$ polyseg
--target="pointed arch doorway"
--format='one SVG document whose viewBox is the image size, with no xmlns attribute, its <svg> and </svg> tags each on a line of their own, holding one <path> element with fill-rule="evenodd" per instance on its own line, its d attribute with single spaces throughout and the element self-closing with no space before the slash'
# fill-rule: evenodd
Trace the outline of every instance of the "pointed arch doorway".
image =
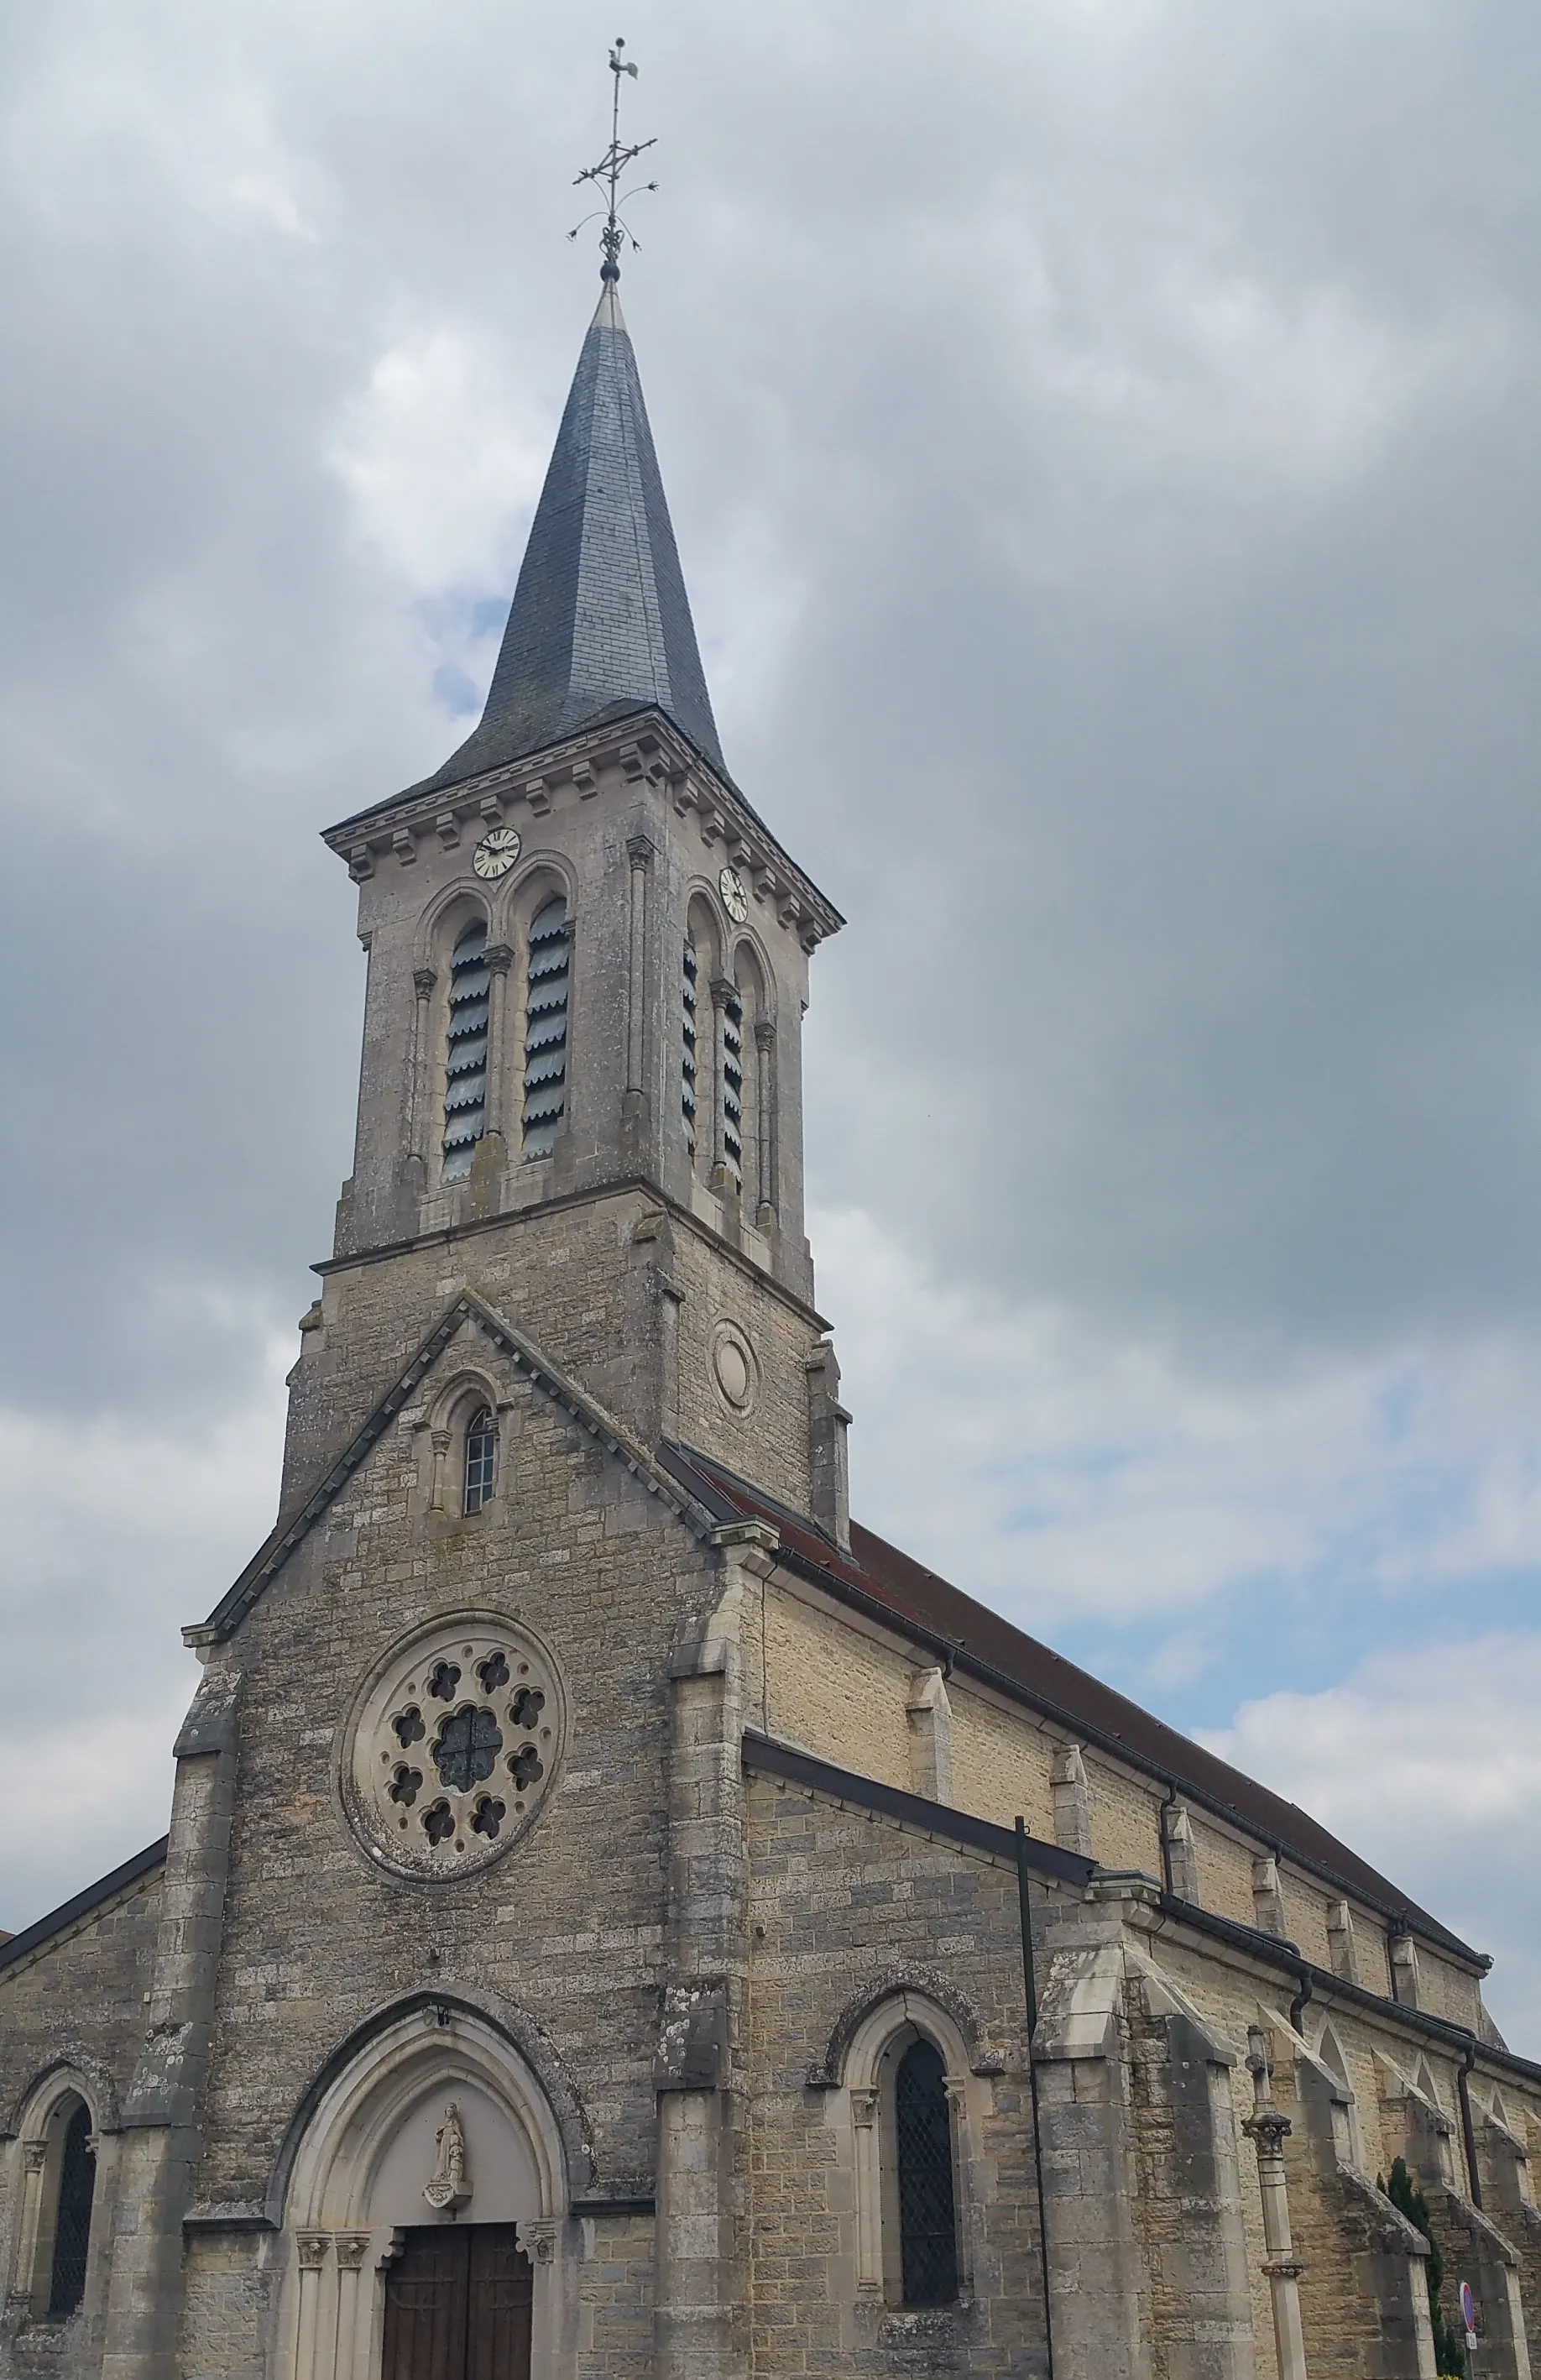
<svg viewBox="0 0 1541 2380">
<path fill-rule="evenodd" d="M 424 2000 L 376 2020 L 355 2046 L 340 2047 L 329 2076 L 299 2111 L 273 2179 L 273 2204 L 282 2209 L 282 2297 L 267 2380 L 571 2380 L 576 2366 L 576 2270 L 567 2198 L 568 2132 L 584 2154 L 576 2107 L 563 2100 L 564 2119 L 532 2063 L 502 2025 L 463 2004 Z"/>
<path fill-rule="evenodd" d="M 385 2289 L 382 2380 L 529 2380 L 534 2275 L 512 2225 L 467 2224 L 410 2228 L 388 2269 Z"/>
</svg>

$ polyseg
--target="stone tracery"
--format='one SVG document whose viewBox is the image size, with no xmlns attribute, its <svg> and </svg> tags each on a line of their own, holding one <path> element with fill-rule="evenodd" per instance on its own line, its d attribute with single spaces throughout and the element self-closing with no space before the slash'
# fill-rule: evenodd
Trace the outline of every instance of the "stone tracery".
<svg viewBox="0 0 1541 2380">
<path fill-rule="evenodd" d="M 344 1751 L 343 1794 L 350 1819 L 372 1857 L 409 1876 L 437 1878 L 472 1870 L 507 1851 L 532 1820 L 550 1788 L 562 1748 L 564 1697 L 552 1658 L 523 1628 L 480 1615 L 443 1621 L 399 1645 L 378 1669 L 359 1699 Z"/>
</svg>

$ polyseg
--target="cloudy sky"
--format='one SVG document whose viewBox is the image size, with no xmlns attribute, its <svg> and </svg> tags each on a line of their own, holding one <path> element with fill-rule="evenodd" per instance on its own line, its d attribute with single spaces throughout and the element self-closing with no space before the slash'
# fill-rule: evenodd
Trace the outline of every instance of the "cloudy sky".
<svg viewBox="0 0 1541 2380">
<path fill-rule="evenodd" d="M 1500 1961 L 1489 1997 L 1515 2044 L 1541 2055 L 1541 865 L 1536 820 L 1539 18 L 1522 0 L 792 0 L 770 13 L 714 0 L 42 0 L 0 28 L 3 616 L 5 1326 L 0 1337 L 0 1602 L 9 1662 L 0 1924 L 18 1926 L 160 1831 L 189 1670 L 176 1632 L 209 1609 L 272 1519 L 286 1368 L 348 1157 L 361 980 L 349 885 L 315 831 L 439 763 L 477 709 L 594 285 L 570 179 L 605 138 L 605 44 L 620 25 L 644 70 L 626 103 L 660 145 L 624 286 L 730 765 L 852 923 L 819 957 L 809 1035 L 811 1176 L 821 1301 L 838 1323 L 862 1516 L 1320 1814 Z"/>
</svg>

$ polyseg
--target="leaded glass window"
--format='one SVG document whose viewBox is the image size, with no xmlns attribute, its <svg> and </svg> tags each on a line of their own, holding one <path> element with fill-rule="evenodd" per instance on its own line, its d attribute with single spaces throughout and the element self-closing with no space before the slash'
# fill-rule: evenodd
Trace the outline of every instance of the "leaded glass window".
<svg viewBox="0 0 1541 2380">
<path fill-rule="evenodd" d="M 559 895 L 545 903 L 532 919 L 528 933 L 522 1153 L 528 1160 L 551 1153 L 565 1107 L 571 934 L 565 899 Z"/>
<path fill-rule="evenodd" d="M 69 2119 L 63 2139 L 48 2307 L 50 2318 L 67 2317 L 79 2308 L 84 2295 L 95 2178 L 95 2158 L 91 2111 L 80 2102 Z"/>
<path fill-rule="evenodd" d="M 463 1509 L 467 1516 L 479 1512 L 491 1499 L 495 1482 L 497 1436 L 495 1419 L 490 1408 L 483 1406 L 472 1416 L 466 1433 Z"/>
<path fill-rule="evenodd" d="M 487 926 L 479 919 L 465 929 L 453 948 L 450 975 L 443 1172 L 445 1180 L 462 1179 L 470 1173 L 475 1146 L 485 1131 L 491 975 L 485 961 Z"/>
<path fill-rule="evenodd" d="M 953 2303 L 959 2293 L 952 2125 L 943 2058 L 932 2041 L 921 2036 L 911 2043 L 899 2062 L 894 2082 L 894 2126 L 903 2303 L 908 2308 Z"/>
</svg>

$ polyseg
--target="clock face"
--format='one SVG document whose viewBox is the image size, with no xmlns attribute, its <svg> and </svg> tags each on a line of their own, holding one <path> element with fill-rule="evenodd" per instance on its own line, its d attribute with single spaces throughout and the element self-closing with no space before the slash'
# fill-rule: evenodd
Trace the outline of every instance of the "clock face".
<svg viewBox="0 0 1541 2380">
<path fill-rule="evenodd" d="M 720 893 L 728 915 L 735 922 L 744 922 L 747 914 L 747 894 L 742 879 L 735 868 L 725 866 L 721 871 L 719 880 Z"/>
<path fill-rule="evenodd" d="M 472 856 L 472 863 L 476 873 L 483 879 L 495 880 L 504 875 L 516 863 L 520 853 L 521 840 L 517 831 L 508 827 L 500 827 L 492 830 L 477 844 Z"/>
</svg>

